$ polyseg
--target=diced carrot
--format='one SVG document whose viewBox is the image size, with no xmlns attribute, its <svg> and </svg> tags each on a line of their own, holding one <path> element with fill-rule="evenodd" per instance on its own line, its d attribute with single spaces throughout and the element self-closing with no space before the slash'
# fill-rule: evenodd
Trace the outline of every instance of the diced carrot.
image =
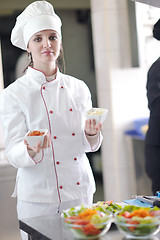
<svg viewBox="0 0 160 240">
<path fill-rule="evenodd" d="M 41 136 L 45 134 L 44 132 L 37 131 L 33 131 L 29 133 L 28 136 Z"/>
<path fill-rule="evenodd" d="M 86 209 L 86 210 L 80 213 L 79 214 L 79 218 L 87 220 L 90 220 L 93 215 L 97 214 L 97 211 L 93 209 Z"/>
<path fill-rule="evenodd" d="M 134 211 L 131 213 L 132 218 L 134 216 L 142 217 L 143 218 L 149 216 L 150 216 L 150 214 L 148 210 L 149 209 L 138 209 Z"/>
</svg>

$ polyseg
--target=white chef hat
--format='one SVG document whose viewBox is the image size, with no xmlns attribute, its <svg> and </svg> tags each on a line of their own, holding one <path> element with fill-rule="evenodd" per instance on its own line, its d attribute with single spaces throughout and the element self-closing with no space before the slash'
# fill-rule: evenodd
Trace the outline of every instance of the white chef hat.
<svg viewBox="0 0 160 240">
<path fill-rule="evenodd" d="M 61 38 L 61 25 L 62 27 L 61 19 L 55 14 L 54 9 L 52 5 L 46 1 L 36 1 L 32 3 L 17 17 L 15 26 L 12 30 L 11 35 L 11 41 L 13 45 L 20 48 L 26 51 L 28 43 L 31 37 L 36 33 L 43 30 L 50 29 L 55 30 L 60 36 Z"/>
</svg>

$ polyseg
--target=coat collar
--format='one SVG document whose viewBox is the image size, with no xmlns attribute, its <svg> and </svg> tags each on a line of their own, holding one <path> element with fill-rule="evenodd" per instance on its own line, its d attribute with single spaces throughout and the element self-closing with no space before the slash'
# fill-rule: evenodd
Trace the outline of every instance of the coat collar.
<svg viewBox="0 0 160 240">
<path fill-rule="evenodd" d="M 28 67 L 26 74 L 28 76 L 32 78 L 34 78 L 34 80 L 42 84 L 46 82 L 48 82 L 46 78 L 46 76 L 42 71 L 35 69 L 31 67 Z M 57 67 L 57 74 L 56 79 L 52 80 L 55 82 L 57 82 L 60 78 L 61 73 Z M 52 82 L 51 80 L 50 82 Z"/>
</svg>

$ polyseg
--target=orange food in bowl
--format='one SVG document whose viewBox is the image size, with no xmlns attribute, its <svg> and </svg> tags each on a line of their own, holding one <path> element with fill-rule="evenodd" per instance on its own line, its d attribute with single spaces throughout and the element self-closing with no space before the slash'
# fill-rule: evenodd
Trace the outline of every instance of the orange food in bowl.
<svg viewBox="0 0 160 240">
<path fill-rule="evenodd" d="M 84 220 L 90 220 L 94 214 L 97 214 L 97 211 L 93 209 L 87 209 L 83 212 L 79 213 L 79 218 L 83 219 Z"/>
<path fill-rule="evenodd" d="M 143 218 L 148 217 L 146 216 L 151 216 L 151 215 L 148 210 L 149 209 L 144 210 L 146 209 L 136 209 L 138 210 L 134 210 L 133 213 L 130 214 L 131 217 L 136 216 Z"/>
<path fill-rule="evenodd" d="M 33 131 L 29 133 L 28 136 L 41 136 L 45 134 L 45 132 L 37 131 Z"/>
</svg>

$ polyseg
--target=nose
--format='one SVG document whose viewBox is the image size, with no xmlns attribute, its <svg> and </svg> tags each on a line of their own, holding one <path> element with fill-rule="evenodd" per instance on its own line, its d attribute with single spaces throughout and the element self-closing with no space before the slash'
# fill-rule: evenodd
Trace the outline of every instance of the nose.
<svg viewBox="0 0 160 240">
<path fill-rule="evenodd" d="M 50 41 L 47 37 L 43 39 L 43 46 L 44 48 L 48 48 L 52 46 L 51 45 Z"/>
</svg>

